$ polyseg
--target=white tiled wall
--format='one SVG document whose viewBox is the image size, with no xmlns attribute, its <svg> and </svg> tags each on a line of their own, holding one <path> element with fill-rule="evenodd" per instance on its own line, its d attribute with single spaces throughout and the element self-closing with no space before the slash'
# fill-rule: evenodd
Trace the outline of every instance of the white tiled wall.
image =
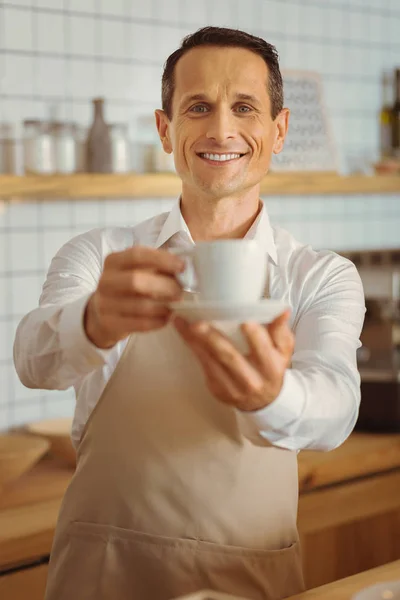
<svg viewBox="0 0 400 600">
<path fill-rule="evenodd" d="M 391 69 L 400 64 L 400 0 L 199 0 L 146 0 L 0 0 L 0 122 L 14 123 L 16 136 L 21 136 L 21 121 L 28 117 L 46 118 L 55 109 L 59 118 L 68 118 L 87 126 L 91 117 L 90 99 L 100 93 L 107 98 L 107 119 L 128 122 L 133 136 L 138 115 L 149 114 L 160 105 L 160 79 L 164 60 L 178 45 L 184 35 L 207 24 L 239 27 L 264 37 L 278 47 L 282 68 L 316 70 L 322 74 L 328 112 L 342 165 L 355 160 L 373 160 L 377 155 L 377 117 L 380 101 L 380 81 L 383 69 Z M 41 287 L 51 258 L 63 243 L 77 233 L 97 226 L 136 223 L 171 206 L 172 199 L 146 199 L 142 201 L 121 199 L 109 201 L 51 201 L 10 205 L 0 204 L 0 428 L 47 416 L 73 414 L 73 393 L 28 390 L 18 381 L 12 363 L 12 347 L 15 328 L 24 313 L 36 306 Z M 267 205 L 273 221 L 291 230 L 299 239 L 319 247 L 338 249 L 400 246 L 400 200 L 398 196 L 268 197 Z"/>
</svg>

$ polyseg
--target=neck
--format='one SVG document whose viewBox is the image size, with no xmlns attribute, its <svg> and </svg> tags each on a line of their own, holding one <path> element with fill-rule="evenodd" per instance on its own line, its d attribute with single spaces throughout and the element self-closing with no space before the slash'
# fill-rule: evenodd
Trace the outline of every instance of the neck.
<svg viewBox="0 0 400 600">
<path fill-rule="evenodd" d="M 262 206 L 259 196 L 259 186 L 238 197 L 236 196 L 219 198 L 190 194 L 183 188 L 181 199 L 181 212 L 194 241 L 204 241 L 218 239 L 236 239 L 244 237 L 260 213 Z"/>
</svg>

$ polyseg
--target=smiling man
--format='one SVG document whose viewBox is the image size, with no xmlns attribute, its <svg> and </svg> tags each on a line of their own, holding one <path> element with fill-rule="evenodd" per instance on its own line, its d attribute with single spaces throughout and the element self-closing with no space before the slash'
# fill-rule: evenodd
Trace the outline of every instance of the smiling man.
<svg viewBox="0 0 400 600">
<path fill-rule="evenodd" d="M 263 40 L 240 31 L 210 27 L 188 36 L 166 62 L 162 84 L 163 110 L 156 110 L 156 123 L 165 152 L 173 152 L 177 172 L 182 181 L 182 194 L 172 210 L 132 227 L 98 229 L 74 238 L 59 251 L 51 265 L 38 308 L 24 317 L 16 333 L 15 364 L 22 382 L 29 387 L 63 390 L 74 385 L 77 400 L 72 434 L 77 450 L 77 468 L 62 504 L 50 562 L 47 600 L 167 600 L 204 588 L 230 593 L 252 600 L 280 600 L 303 590 L 297 526 L 297 451 L 306 448 L 328 450 L 339 446 L 351 432 L 358 414 L 361 389 L 355 358 L 365 310 L 361 281 L 353 264 L 330 251 L 317 251 L 295 240 L 287 231 L 271 227 L 264 204 L 259 200 L 260 182 L 268 170 L 272 154 L 282 151 L 290 112 L 283 107 L 282 81 L 275 48 Z M 212 323 L 189 324 L 172 316 L 168 303 L 183 296 L 178 277 L 185 265 L 170 249 L 189 248 L 198 241 L 224 238 L 256 239 L 268 256 L 268 283 L 266 295 L 282 300 L 292 308 L 266 327 L 255 323 L 242 324 L 250 351 L 244 356 Z"/>
</svg>

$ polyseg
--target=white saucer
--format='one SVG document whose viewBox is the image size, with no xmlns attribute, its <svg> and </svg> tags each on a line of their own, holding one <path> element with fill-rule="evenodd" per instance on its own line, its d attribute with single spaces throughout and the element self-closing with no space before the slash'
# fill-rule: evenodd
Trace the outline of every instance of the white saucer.
<svg viewBox="0 0 400 600">
<path fill-rule="evenodd" d="M 170 308 L 179 316 L 190 322 L 202 320 L 207 321 L 228 321 L 242 323 L 247 321 L 251 321 L 268 324 L 290 307 L 287 304 L 279 300 L 263 299 L 255 303 L 245 304 L 206 302 L 195 301 L 197 300 L 175 302 L 170 304 Z"/>
</svg>

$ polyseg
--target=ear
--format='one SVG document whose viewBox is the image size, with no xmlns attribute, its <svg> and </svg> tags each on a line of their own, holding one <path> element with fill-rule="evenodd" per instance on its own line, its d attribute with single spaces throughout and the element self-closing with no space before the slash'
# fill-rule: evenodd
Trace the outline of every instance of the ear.
<svg viewBox="0 0 400 600">
<path fill-rule="evenodd" d="M 170 138 L 170 121 L 165 112 L 158 108 L 155 112 L 156 124 L 158 132 L 163 148 L 166 153 L 171 154 L 173 150 Z"/>
<path fill-rule="evenodd" d="M 275 120 L 275 125 L 276 129 L 275 134 L 275 141 L 273 147 L 273 153 L 278 154 L 282 151 L 287 133 L 288 130 L 290 110 L 285 107 L 278 115 Z"/>
</svg>

